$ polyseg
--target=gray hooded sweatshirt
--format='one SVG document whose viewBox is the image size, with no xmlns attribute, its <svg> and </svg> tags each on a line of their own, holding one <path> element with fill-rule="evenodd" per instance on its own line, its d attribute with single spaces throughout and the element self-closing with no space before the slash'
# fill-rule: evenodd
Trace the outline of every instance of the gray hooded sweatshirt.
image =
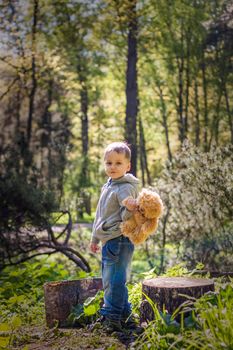
<svg viewBox="0 0 233 350">
<path fill-rule="evenodd" d="M 99 243 L 100 240 L 103 245 L 109 240 L 117 237 L 121 235 L 120 225 L 122 221 L 128 220 L 132 214 L 127 208 L 123 206 L 122 202 L 126 197 L 131 196 L 134 198 L 136 198 L 138 194 L 138 188 L 139 180 L 131 174 L 127 174 L 118 179 L 109 179 L 107 183 L 103 186 L 100 197 L 97 207 L 96 215 L 93 226 L 91 243 Z"/>
</svg>

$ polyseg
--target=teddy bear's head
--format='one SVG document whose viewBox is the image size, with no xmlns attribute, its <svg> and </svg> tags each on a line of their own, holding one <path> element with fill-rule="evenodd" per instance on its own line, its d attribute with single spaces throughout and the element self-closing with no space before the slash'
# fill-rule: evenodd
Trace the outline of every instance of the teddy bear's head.
<svg viewBox="0 0 233 350">
<path fill-rule="evenodd" d="M 140 211 L 142 215 L 149 219 L 158 218 L 162 215 L 163 208 L 163 204 L 161 199 L 159 195 L 155 192 L 147 189 L 142 189 L 137 199 L 138 210 Z"/>
</svg>

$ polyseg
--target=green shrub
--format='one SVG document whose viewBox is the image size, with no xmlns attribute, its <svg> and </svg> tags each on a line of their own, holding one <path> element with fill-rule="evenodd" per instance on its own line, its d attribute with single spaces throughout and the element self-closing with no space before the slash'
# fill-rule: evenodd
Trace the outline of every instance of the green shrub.
<svg viewBox="0 0 233 350">
<path fill-rule="evenodd" d="M 223 147 L 212 147 L 209 152 L 203 152 L 198 148 L 186 143 L 181 152 L 176 155 L 171 163 L 168 163 L 157 183 L 157 188 L 162 198 L 165 205 L 165 212 L 161 221 L 164 225 L 163 232 L 166 236 L 166 242 L 174 243 L 179 249 L 180 258 L 188 262 L 190 269 L 194 266 L 197 261 L 202 261 L 207 269 L 216 269 L 223 270 L 232 266 L 232 234 L 233 230 L 232 221 L 233 187 L 232 167 L 233 165 L 233 146 L 230 144 Z"/>
<path fill-rule="evenodd" d="M 154 350 L 166 349 L 173 350 L 181 350 L 185 349 L 196 350 L 221 350 L 225 349 L 229 350 L 233 349 L 233 298 L 233 280 L 231 283 L 221 284 L 218 292 L 210 292 L 204 295 L 199 299 L 193 302 L 191 315 L 185 319 L 181 318 L 180 324 L 174 320 L 172 316 L 158 311 L 157 307 L 152 301 L 148 299 L 154 311 L 155 319 L 148 324 L 144 332 L 135 342 L 132 348 L 139 350 L 145 350 L 149 349 Z"/>
</svg>

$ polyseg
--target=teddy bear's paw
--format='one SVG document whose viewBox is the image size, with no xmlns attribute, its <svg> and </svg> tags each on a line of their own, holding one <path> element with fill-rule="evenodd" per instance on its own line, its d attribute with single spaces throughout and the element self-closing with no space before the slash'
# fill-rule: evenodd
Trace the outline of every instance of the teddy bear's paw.
<svg viewBox="0 0 233 350">
<path fill-rule="evenodd" d="M 134 237 L 132 240 L 135 245 L 136 245 L 140 244 L 144 242 L 146 238 L 142 237 L 143 236 L 139 237 L 141 236 L 137 237 Z"/>
<path fill-rule="evenodd" d="M 158 226 L 158 220 L 156 219 L 153 219 L 149 220 L 144 223 L 143 224 L 141 228 L 142 234 L 143 236 L 147 235 L 148 236 L 156 231 L 156 230 Z"/>
<path fill-rule="evenodd" d="M 132 231 L 132 227 L 126 224 L 127 223 L 123 223 L 120 225 L 121 233 L 125 236 L 130 236 L 130 235 Z"/>
</svg>

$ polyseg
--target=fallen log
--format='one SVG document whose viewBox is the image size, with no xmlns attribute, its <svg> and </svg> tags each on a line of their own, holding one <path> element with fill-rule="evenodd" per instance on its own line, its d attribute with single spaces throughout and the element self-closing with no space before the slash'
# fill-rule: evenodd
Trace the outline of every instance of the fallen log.
<svg viewBox="0 0 233 350">
<path fill-rule="evenodd" d="M 102 278 L 85 278 L 87 279 L 73 280 L 69 280 L 53 282 L 48 282 L 44 284 L 45 307 L 46 319 L 47 326 L 50 328 L 54 327 L 56 325 L 59 327 L 65 327 L 67 318 L 71 312 L 73 306 L 78 304 L 82 304 L 88 297 L 93 297 L 98 291 L 102 289 Z"/>
<path fill-rule="evenodd" d="M 214 291 L 214 283 L 211 279 L 183 277 L 160 277 L 158 278 L 150 279 L 143 281 L 142 285 L 143 299 L 140 308 L 140 316 L 141 322 L 146 322 L 150 321 L 154 319 L 154 313 L 152 308 L 145 295 L 154 302 L 160 311 L 166 310 L 170 315 L 183 303 L 188 300 L 184 295 L 195 298 L 200 298 L 204 294 L 209 291 Z"/>
</svg>

